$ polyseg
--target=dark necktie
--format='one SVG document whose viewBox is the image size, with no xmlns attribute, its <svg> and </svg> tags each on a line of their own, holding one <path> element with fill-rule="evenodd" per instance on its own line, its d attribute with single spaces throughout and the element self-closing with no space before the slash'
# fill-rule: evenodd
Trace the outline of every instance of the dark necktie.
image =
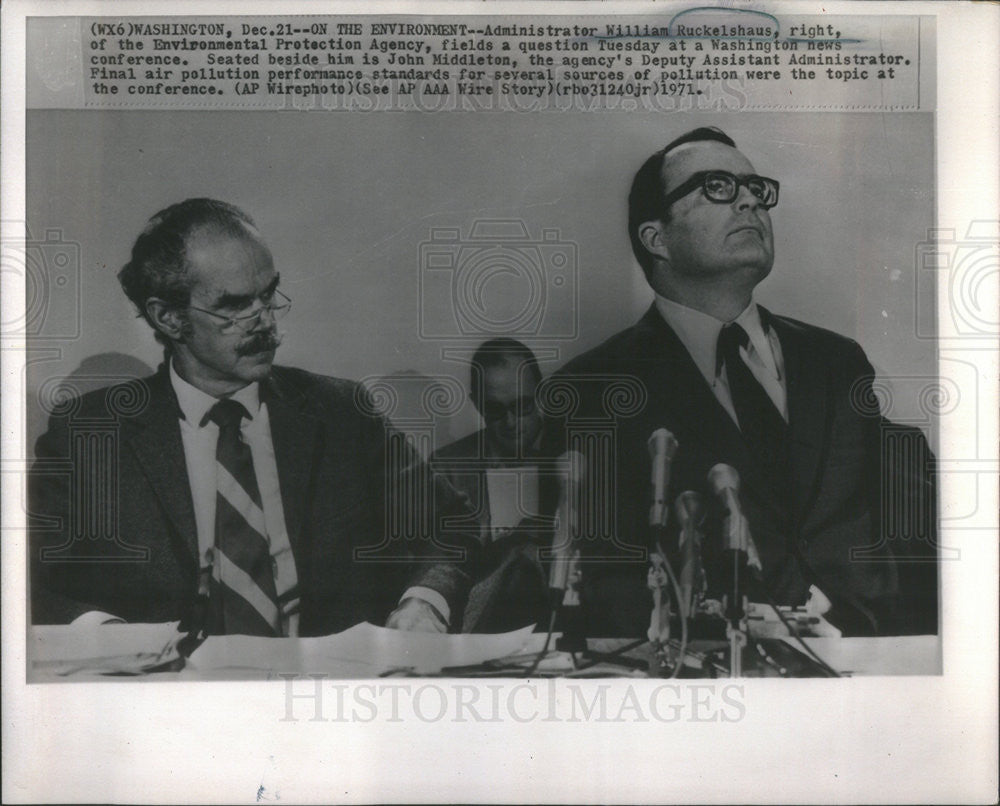
<svg viewBox="0 0 1000 806">
<path fill-rule="evenodd" d="M 211 634 L 281 635 L 277 596 L 265 521 L 250 448 L 241 438 L 240 423 L 249 414 L 237 400 L 225 399 L 215 404 L 207 416 L 219 426 L 216 461 L 217 488 L 215 534 L 210 595 L 212 617 Z"/>
<path fill-rule="evenodd" d="M 734 408 L 738 419 L 741 432 L 759 469 L 763 471 L 771 484 L 781 490 L 787 487 L 788 461 L 788 425 L 767 393 L 742 359 L 740 349 L 747 349 L 750 340 L 745 330 L 739 324 L 731 323 L 722 328 L 718 341 L 717 360 L 725 366 Z"/>
</svg>

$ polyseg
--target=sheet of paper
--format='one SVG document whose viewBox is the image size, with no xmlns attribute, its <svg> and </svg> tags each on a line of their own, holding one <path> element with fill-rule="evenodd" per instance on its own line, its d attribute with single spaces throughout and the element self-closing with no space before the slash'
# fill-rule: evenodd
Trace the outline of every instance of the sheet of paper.
<svg viewBox="0 0 1000 806">
<path fill-rule="evenodd" d="M 531 634 L 534 625 L 513 632 L 494 635 L 416 633 L 383 628 L 363 622 L 339 634 L 317 638 L 279 639 L 244 636 L 222 636 L 209 638 L 188 660 L 189 667 L 196 670 L 249 669 L 278 673 L 324 674 L 346 678 L 375 676 L 398 670 L 411 670 L 418 673 L 435 673 L 445 668 L 478 664 L 512 654 L 523 646 Z"/>
<path fill-rule="evenodd" d="M 139 674 L 147 668 L 165 663 L 177 657 L 176 643 L 183 636 L 178 631 L 179 621 L 165 623 L 145 624 L 69 625 L 43 625 L 32 627 L 30 633 L 30 658 L 33 672 L 42 675 L 65 675 L 79 673 L 107 674 L 112 673 Z"/>
<path fill-rule="evenodd" d="M 343 651 L 351 657 L 362 659 L 374 659 L 377 664 L 385 668 L 411 668 L 419 672 L 434 672 L 445 668 L 478 664 L 513 654 L 522 648 L 532 633 L 534 625 L 530 625 L 519 630 L 500 634 L 444 634 L 409 632 L 378 627 L 365 623 L 354 627 L 339 636 L 343 643 Z"/>
<path fill-rule="evenodd" d="M 538 488 L 538 472 L 536 467 L 523 467 L 490 469 L 486 473 L 490 506 L 490 526 L 495 529 L 514 529 L 524 517 L 539 515 Z"/>
<path fill-rule="evenodd" d="M 825 638 L 807 638 L 803 639 L 824 661 L 840 672 L 853 675 L 941 675 L 941 642 L 937 635 L 917 636 Z M 794 648 L 799 648 L 794 640 L 789 638 L 785 641 Z"/>
<path fill-rule="evenodd" d="M 319 638 L 272 638 L 236 635 L 210 637 L 192 654 L 187 663 L 187 669 L 198 673 L 222 670 L 245 670 L 279 674 L 323 674 L 345 679 L 377 676 L 382 671 L 376 664 L 365 659 L 348 657 L 342 651 L 341 634 Z"/>
</svg>

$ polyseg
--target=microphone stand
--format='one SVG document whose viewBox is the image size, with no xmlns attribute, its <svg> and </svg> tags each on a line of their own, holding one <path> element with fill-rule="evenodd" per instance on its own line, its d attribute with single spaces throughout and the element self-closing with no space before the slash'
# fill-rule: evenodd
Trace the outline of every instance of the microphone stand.
<svg viewBox="0 0 1000 806">
<path fill-rule="evenodd" d="M 587 467 L 585 457 L 576 451 L 568 451 L 562 458 L 567 464 L 567 479 L 557 512 L 557 520 L 554 538 L 555 557 L 550 573 L 549 587 L 552 598 L 552 624 L 558 623 L 562 634 L 556 642 L 556 649 L 573 655 L 577 671 L 590 668 L 600 663 L 612 663 L 629 668 L 644 668 L 647 662 L 623 657 L 625 653 L 642 644 L 644 640 L 623 646 L 611 652 L 597 652 L 588 648 L 586 623 L 581 602 L 581 585 L 582 571 L 581 554 L 577 539 L 579 528 L 579 487 L 584 481 Z M 576 654 L 583 656 L 587 662 L 583 665 L 576 665 Z"/>
<path fill-rule="evenodd" d="M 726 633 L 729 644 L 730 662 L 730 677 L 737 678 L 743 676 L 743 655 L 748 642 L 748 624 L 747 620 L 748 600 L 746 589 L 748 573 L 748 553 L 750 549 L 749 526 L 742 512 L 738 497 L 739 475 L 735 469 L 727 465 L 716 465 L 709 472 L 709 480 L 726 511 L 723 527 L 723 568 L 727 576 L 731 574 L 728 589 L 723 599 L 723 613 L 726 623 Z"/>
<path fill-rule="evenodd" d="M 586 461 L 578 451 L 567 451 L 560 459 L 560 464 L 565 465 L 566 479 L 561 483 L 560 498 L 557 508 L 553 544 L 554 555 L 549 578 L 549 589 L 551 614 L 549 636 L 557 625 L 561 633 L 556 642 L 556 650 L 573 654 L 588 650 L 580 597 L 581 572 L 580 567 L 580 551 L 576 541 L 579 526 L 577 513 L 579 486 L 582 482 L 586 468 Z"/>
<path fill-rule="evenodd" d="M 650 660 L 650 675 L 656 677 L 662 677 L 670 664 L 667 650 L 670 638 L 670 578 L 671 572 L 661 536 L 665 529 L 659 526 L 651 526 L 651 544 L 654 548 L 650 552 L 650 564 L 647 576 L 647 585 L 652 594 L 653 604 L 647 636 L 653 650 Z M 678 658 L 678 664 L 682 662 L 683 658 Z"/>
<path fill-rule="evenodd" d="M 652 433 L 647 444 L 651 459 L 651 505 L 649 515 L 649 556 L 650 564 L 647 576 L 647 585 L 652 593 L 653 603 L 647 636 L 653 650 L 650 662 L 650 674 L 661 677 L 669 665 L 668 648 L 670 639 L 671 597 L 671 585 L 677 588 L 666 547 L 668 513 L 667 496 L 669 488 L 671 463 L 679 444 L 671 431 L 661 428 Z M 674 672 L 678 671 L 683 658 L 678 657 Z M 686 623 L 682 622 L 686 638 Z"/>
<path fill-rule="evenodd" d="M 580 598 L 580 584 L 579 549 L 573 549 L 568 560 L 568 570 L 565 591 L 555 591 L 562 599 L 553 603 L 558 609 L 561 634 L 556 643 L 556 650 L 572 653 L 587 652 L 587 640 Z"/>
<path fill-rule="evenodd" d="M 726 620 L 726 630 L 730 656 L 730 677 L 734 678 L 743 677 L 743 654 L 748 642 L 747 599 L 743 589 L 743 581 L 747 570 L 746 555 L 738 551 L 728 551 L 732 573 L 732 582 L 730 590 L 724 599 L 724 616 Z"/>
<path fill-rule="evenodd" d="M 623 656 L 646 641 L 644 639 L 632 642 L 611 652 L 599 652 L 588 648 L 586 626 L 580 598 L 580 583 L 582 575 L 580 565 L 580 553 L 578 548 L 574 547 L 557 558 L 550 582 L 550 590 L 552 613 L 552 625 L 557 625 L 562 633 L 554 645 L 557 651 L 570 653 L 574 658 L 574 665 L 579 672 L 602 663 L 613 663 L 629 669 L 646 667 L 645 661 L 637 661 Z M 579 653 L 587 662 L 581 665 L 577 664 L 575 659 Z M 538 660 L 532 670 L 537 667 Z"/>
</svg>

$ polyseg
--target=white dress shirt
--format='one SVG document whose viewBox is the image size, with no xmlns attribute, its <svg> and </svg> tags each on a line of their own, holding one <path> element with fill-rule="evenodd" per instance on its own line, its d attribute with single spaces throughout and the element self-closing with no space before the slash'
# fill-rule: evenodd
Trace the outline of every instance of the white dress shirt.
<svg viewBox="0 0 1000 806">
<path fill-rule="evenodd" d="M 216 470 L 216 452 L 219 433 L 218 425 L 206 417 L 218 400 L 188 383 L 178 375 L 171 362 L 170 379 L 183 415 L 179 422 L 194 510 L 198 541 L 199 566 L 203 568 L 211 564 L 209 560 L 215 541 L 215 522 L 217 493 Z M 267 407 L 260 399 L 259 386 L 256 381 L 229 396 L 244 406 L 250 416 L 241 421 L 241 434 L 244 442 L 250 447 L 258 487 L 261 497 L 277 592 L 279 596 L 296 585 L 298 577 L 284 519 L 282 500 Z M 294 637 L 298 631 L 298 613 L 286 615 L 282 613 L 283 634 Z"/>
<path fill-rule="evenodd" d="M 728 323 L 657 295 L 655 301 L 658 312 L 677 335 L 720 403 L 739 427 L 724 364 L 716 375 L 718 339 L 723 326 Z M 741 358 L 768 395 L 784 419 L 788 421 L 786 376 L 780 342 L 773 329 L 764 329 L 756 303 L 751 300 L 749 306 L 733 321 L 741 326 L 749 337 L 748 347 L 740 350 Z M 822 616 L 831 609 L 831 602 L 816 585 L 811 585 L 805 609 Z M 824 628 L 834 629 L 827 623 Z M 761 568 L 759 558 L 756 567 Z"/>
<path fill-rule="evenodd" d="M 659 313 L 679 338 L 720 403 L 738 427 L 738 418 L 734 407 L 725 365 L 716 375 L 718 341 L 721 330 L 727 323 L 656 294 L 655 304 Z M 741 358 L 768 395 L 784 419 L 788 421 L 786 380 L 781 345 L 772 328 L 765 331 L 756 303 L 752 302 L 733 322 L 741 326 L 749 337 L 749 345 L 740 350 Z"/>
<path fill-rule="evenodd" d="M 199 564 L 203 568 L 208 566 L 215 540 L 215 518 L 217 487 L 215 464 L 219 427 L 205 416 L 218 400 L 179 377 L 171 362 L 169 376 L 183 416 L 179 422 L 196 524 Z M 252 383 L 230 396 L 246 408 L 251 417 L 241 422 L 241 434 L 245 443 L 250 446 L 258 488 L 261 496 L 278 596 L 297 584 L 298 575 L 285 524 L 282 500 L 267 407 L 260 399 L 258 383 Z M 437 608 L 447 624 L 450 619 L 450 609 L 445 598 L 437 591 L 421 586 L 412 586 L 400 598 L 418 598 Z M 100 611 L 89 611 L 74 619 L 73 624 L 84 627 L 123 622 L 119 617 Z M 282 614 L 282 634 L 292 638 L 298 635 L 299 613 Z"/>
<path fill-rule="evenodd" d="M 218 400 L 193 386 L 180 377 L 171 362 L 169 376 L 183 416 L 179 423 L 196 525 L 199 566 L 203 568 L 211 565 L 210 558 L 215 540 L 215 520 L 217 491 L 216 468 L 216 454 L 219 431 L 218 425 L 205 417 Z M 252 383 L 230 396 L 245 407 L 250 415 L 241 422 L 241 434 L 245 443 L 250 446 L 258 487 L 261 497 L 277 592 L 281 595 L 297 583 L 297 571 L 287 533 L 267 407 L 260 399 L 258 383 Z M 74 620 L 73 624 L 83 626 L 120 622 L 121 618 L 99 611 L 88 611 Z M 294 636 L 298 634 L 298 613 L 287 615 L 282 613 L 283 635 Z"/>
</svg>

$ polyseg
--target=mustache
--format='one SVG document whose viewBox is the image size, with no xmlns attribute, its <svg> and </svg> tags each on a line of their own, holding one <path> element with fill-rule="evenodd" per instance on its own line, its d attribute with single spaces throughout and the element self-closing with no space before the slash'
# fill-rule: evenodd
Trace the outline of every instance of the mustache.
<svg viewBox="0 0 1000 806">
<path fill-rule="evenodd" d="M 281 343 L 283 339 L 283 335 L 275 331 L 265 331 L 251 335 L 249 339 L 235 347 L 235 351 L 238 356 L 242 357 L 276 349 Z"/>
</svg>

